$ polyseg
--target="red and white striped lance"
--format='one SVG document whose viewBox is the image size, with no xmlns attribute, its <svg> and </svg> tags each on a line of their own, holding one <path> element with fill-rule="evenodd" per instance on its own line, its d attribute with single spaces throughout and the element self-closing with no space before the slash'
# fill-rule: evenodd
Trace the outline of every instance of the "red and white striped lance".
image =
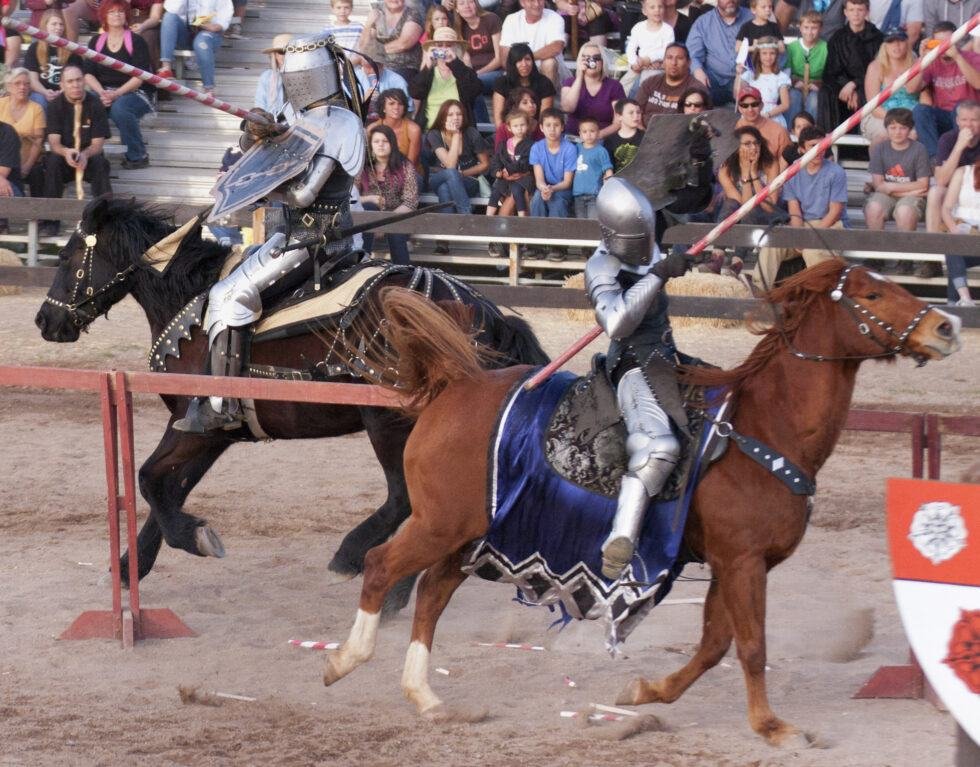
<svg viewBox="0 0 980 767">
<path fill-rule="evenodd" d="M 950 38 L 928 52 L 866 104 L 837 127 L 823 139 L 777 176 L 751 199 L 747 201 L 714 228 L 703 238 L 688 249 L 688 255 L 697 255 L 737 223 L 771 194 L 779 189 L 802 168 L 819 155 L 824 154 L 832 144 L 860 123 L 863 117 L 869 114 L 909 81 L 917 76 L 980 23 L 980 12 L 954 32 Z M 531 390 L 538 386 L 602 333 L 602 328 L 596 326 L 560 354 L 526 383 L 524 389 Z"/>
<path fill-rule="evenodd" d="M 44 41 L 57 47 L 61 47 L 99 64 L 137 78 L 162 90 L 191 99 L 232 115 L 265 125 L 271 124 L 269 120 L 261 115 L 216 98 L 213 94 L 204 93 L 187 87 L 175 81 L 141 69 L 89 48 L 83 45 L 41 30 L 35 27 L 7 16 L 3 16 L 0 21 L 7 28 Z"/>
</svg>

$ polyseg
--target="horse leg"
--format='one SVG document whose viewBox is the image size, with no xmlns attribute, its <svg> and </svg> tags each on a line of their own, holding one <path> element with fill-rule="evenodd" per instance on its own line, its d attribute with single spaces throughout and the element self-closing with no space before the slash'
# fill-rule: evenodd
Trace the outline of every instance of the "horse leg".
<svg viewBox="0 0 980 767">
<path fill-rule="evenodd" d="M 183 504 L 187 496 L 219 457 L 233 443 L 225 437 L 210 438 L 176 432 L 169 426 L 155 451 L 140 468 L 139 479 L 141 493 L 150 506 L 150 515 L 140 532 L 137 542 L 137 550 L 140 579 L 151 571 L 163 538 L 171 547 L 183 549 L 198 556 L 224 557 L 224 549 L 219 536 L 201 519 L 182 511 Z M 122 560 L 123 573 L 128 571 L 128 551 Z"/>
<path fill-rule="evenodd" d="M 387 499 L 376 511 L 347 534 L 328 565 L 328 570 L 341 576 L 335 581 L 348 580 L 363 572 L 365 555 L 369 550 L 391 538 L 410 513 L 410 506 L 404 473 L 403 458 L 405 446 L 413 425 L 392 411 L 378 408 L 361 408 L 362 421 L 375 453 L 384 472 L 388 491 Z M 393 608 L 395 612 L 406 604 L 413 580 L 409 584 L 403 603 Z"/>
<path fill-rule="evenodd" d="M 395 583 L 407 575 L 420 572 L 446 556 L 447 552 L 459 549 L 467 540 L 450 540 L 429 530 L 415 518 L 410 518 L 391 540 L 370 550 L 365 558 L 364 578 L 358 611 L 348 639 L 339 649 L 330 653 L 327 657 L 324 672 L 324 685 L 331 685 L 371 658 L 374 651 L 382 604 L 388 592 Z"/>
<path fill-rule="evenodd" d="M 751 728 L 773 745 L 779 745 L 798 732 L 796 728 L 777 717 L 769 705 L 765 680 L 766 648 L 765 629 L 767 568 L 762 556 L 738 560 L 716 572 L 722 592 L 722 596 L 733 628 L 736 645 L 746 684 L 749 721 Z"/>
<path fill-rule="evenodd" d="M 401 684 L 404 695 L 415 704 L 420 714 L 433 714 L 443 703 L 434 693 L 428 683 L 429 660 L 435 628 L 438 620 L 456 589 L 468 576 L 461 570 L 462 556 L 460 551 L 456 551 L 427 570 L 422 576 L 419 584 L 410 645 L 406 657 Z"/>
<path fill-rule="evenodd" d="M 711 583 L 705 601 L 701 642 L 696 653 L 684 667 L 658 681 L 649 682 L 642 677 L 632 680 L 617 698 L 617 705 L 639 705 L 652 702 L 671 703 L 680 697 L 700 676 L 719 662 L 730 647 L 733 635 L 730 621 L 721 594 L 719 585 L 716 579 Z"/>
</svg>

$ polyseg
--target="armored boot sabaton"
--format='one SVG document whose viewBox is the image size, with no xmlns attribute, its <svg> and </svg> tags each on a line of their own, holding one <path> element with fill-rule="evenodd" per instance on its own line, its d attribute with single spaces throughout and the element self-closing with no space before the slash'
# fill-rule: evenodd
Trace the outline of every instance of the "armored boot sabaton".
<svg viewBox="0 0 980 767">
<path fill-rule="evenodd" d="M 240 403 L 236 398 L 210 397 L 194 397 L 189 404 L 184 418 L 180 419 L 172 425 L 175 430 L 188 433 L 203 434 L 218 430 L 236 430 L 244 423 L 244 417 Z M 239 376 L 242 365 L 241 332 L 234 328 L 225 328 L 217 334 L 211 347 L 211 375 L 228 376 Z"/>
</svg>

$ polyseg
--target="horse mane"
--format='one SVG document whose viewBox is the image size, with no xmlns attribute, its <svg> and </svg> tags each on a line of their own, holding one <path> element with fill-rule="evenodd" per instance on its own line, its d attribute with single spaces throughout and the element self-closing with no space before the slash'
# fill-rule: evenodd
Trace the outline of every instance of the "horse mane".
<svg viewBox="0 0 980 767">
<path fill-rule="evenodd" d="M 787 340 L 793 338 L 815 303 L 826 297 L 836 284 L 842 270 L 848 265 L 841 258 L 833 258 L 799 272 L 765 294 L 767 308 L 779 313 L 779 324 L 773 324 L 771 319 L 759 316 L 749 317 L 751 333 L 763 336 L 748 357 L 738 366 L 729 370 L 715 369 L 698 366 L 684 366 L 681 370 L 681 378 L 686 383 L 711 387 L 728 386 L 738 391 L 746 381 L 766 367 L 773 357 L 787 349 Z"/>
<path fill-rule="evenodd" d="M 82 218 L 83 232 L 98 234 L 100 249 L 119 269 L 134 265 L 136 285 L 133 291 L 139 295 L 140 303 L 149 316 L 165 322 L 191 298 L 205 290 L 215 282 L 230 251 L 228 247 L 202 238 L 200 225 L 192 230 L 180 245 L 164 274 L 154 269 L 144 257 L 145 250 L 176 230 L 172 213 L 155 206 L 138 202 L 132 199 L 114 199 L 100 198 L 87 207 Z"/>
</svg>

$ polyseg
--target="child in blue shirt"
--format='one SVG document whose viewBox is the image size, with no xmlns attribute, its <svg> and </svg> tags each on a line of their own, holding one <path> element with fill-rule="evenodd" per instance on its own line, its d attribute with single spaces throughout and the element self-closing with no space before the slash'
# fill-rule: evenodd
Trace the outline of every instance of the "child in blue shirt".
<svg viewBox="0 0 980 767">
<path fill-rule="evenodd" d="M 598 143 L 599 127 L 598 121 L 590 117 L 586 117 L 579 120 L 579 136 L 581 140 L 578 150 L 578 156 L 572 188 L 575 218 L 592 219 L 597 218 L 596 207 L 596 197 L 604 180 L 613 175 L 613 166 L 607 150 Z"/>
<path fill-rule="evenodd" d="M 558 109 L 550 108 L 542 111 L 540 126 L 545 138 L 536 142 L 531 149 L 530 160 L 534 173 L 536 190 L 531 202 L 531 215 L 539 217 L 569 217 L 572 198 L 571 188 L 578 157 L 576 147 L 563 136 L 564 116 Z"/>
</svg>

